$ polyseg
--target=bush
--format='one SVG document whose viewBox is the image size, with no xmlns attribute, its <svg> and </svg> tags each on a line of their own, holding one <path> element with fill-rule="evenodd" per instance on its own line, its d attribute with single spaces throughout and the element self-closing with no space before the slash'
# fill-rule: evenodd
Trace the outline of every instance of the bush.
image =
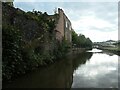
<svg viewBox="0 0 120 90">
<path fill-rule="evenodd" d="M 12 26 L 4 26 L 3 24 L 2 33 L 2 37 L 3 53 L 3 61 L 2 65 L 3 75 L 3 79 L 10 79 L 12 77 L 13 73 L 15 73 L 17 68 L 15 67 L 18 67 L 22 61 L 21 49 L 21 45 L 20 45 L 22 38 L 21 39 L 21 34 L 19 30 Z M 19 72 L 19 68 L 17 71 Z"/>
<path fill-rule="evenodd" d="M 91 50 L 92 46 L 92 42 L 88 37 L 87 39 L 84 35 L 80 34 L 81 35 L 76 34 L 73 30 L 72 32 L 72 42 L 74 47 L 83 48 L 89 49 L 90 48 Z"/>
</svg>

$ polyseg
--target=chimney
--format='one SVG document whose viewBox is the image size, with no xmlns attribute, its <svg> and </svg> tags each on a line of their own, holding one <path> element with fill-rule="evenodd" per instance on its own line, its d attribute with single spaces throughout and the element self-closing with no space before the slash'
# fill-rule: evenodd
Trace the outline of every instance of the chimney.
<svg viewBox="0 0 120 90">
<path fill-rule="evenodd" d="M 65 12 L 61 9 L 59 8 L 58 8 L 58 14 L 63 13 Z"/>
</svg>

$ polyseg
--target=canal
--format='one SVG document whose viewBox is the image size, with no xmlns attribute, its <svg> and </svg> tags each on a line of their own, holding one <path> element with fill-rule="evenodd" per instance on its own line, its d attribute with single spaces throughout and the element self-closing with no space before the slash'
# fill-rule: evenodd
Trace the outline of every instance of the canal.
<svg viewBox="0 0 120 90">
<path fill-rule="evenodd" d="M 53 64 L 44 68 L 39 69 L 35 71 L 25 75 L 11 82 L 4 85 L 3 84 L 3 88 L 117 88 L 118 86 L 118 57 L 117 55 L 102 51 L 97 49 L 93 49 L 93 50 L 82 53 L 74 53 L 68 56 L 63 59 L 59 60 Z"/>
</svg>

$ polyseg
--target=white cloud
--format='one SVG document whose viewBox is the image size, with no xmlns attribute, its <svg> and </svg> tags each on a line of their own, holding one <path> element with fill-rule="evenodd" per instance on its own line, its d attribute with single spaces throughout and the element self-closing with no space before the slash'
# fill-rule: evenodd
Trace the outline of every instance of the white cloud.
<svg viewBox="0 0 120 90">
<path fill-rule="evenodd" d="M 112 24 L 111 22 L 98 18 L 94 16 L 83 16 L 81 17 L 77 20 L 73 21 L 75 20 L 72 21 L 72 25 L 75 31 L 76 30 L 87 30 L 91 28 L 96 28 L 96 31 L 98 29 L 102 31 L 105 31 L 106 28 L 110 29 L 110 31 L 117 30 L 117 25 L 116 24 Z"/>
<path fill-rule="evenodd" d="M 116 30 L 117 31 L 105 32 L 94 30 L 88 30 L 86 31 L 79 31 L 79 33 L 81 33 L 85 35 L 86 37 L 90 37 L 90 38 L 93 42 L 104 41 L 112 39 L 113 40 L 118 40 L 118 31 Z"/>
<path fill-rule="evenodd" d="M 118 18 L 116 12 L 117 14 L 117 9 L 114 13 L 110 13 L 112 12 L 105 10 L 107 11 L 101 11 L 101 13 L 97 12 L 100 10 L 96 10 L 87 9 L 83 10 L 75 10 L 77 11 L 69 10 L 67 12 L 68 16 L 74 16 L 74 17 L 76 16 L 77 18 L 77 20 L 73 19 L 71 20 L 73 29 L 79 34 L 81 33 L 85 35 L 85 36 L 90 38 L 91 40 L 95 42 L 96 41 L 105 41 L 110 39 L 117 40 L 118 40 Z M 103 16 L 99 16 L 103 14 L 106 15 L 107 18 L 106 18 Z M 77 13 L 77 15 L 73 15 L 75 13 Z M 112 18 L 108 18 L 110 16 L 112 16 Z M 97 9 L 97 6 L 96 7 Z"/>
</svg>

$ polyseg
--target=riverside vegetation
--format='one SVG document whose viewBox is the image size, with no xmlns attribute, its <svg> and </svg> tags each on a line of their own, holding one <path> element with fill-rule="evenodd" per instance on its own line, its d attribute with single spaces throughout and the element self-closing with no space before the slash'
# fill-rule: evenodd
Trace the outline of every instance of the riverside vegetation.
<svg viewBox="0 0 120 90">
<path fill-rule="evenodd" d="M 54 30 L 57 23 L 58 18 L 59 20 L 59 15 L 55 14 L 53 15 L 54 19 L 54 21 L 51 17 L 50 19 L 47 13 L 43 13 L 39 11 L 34 11 L 25 12 L 17 8 L 17 9 L 13 7 L 6 4 L 7 3 L 2 3 L 2 43 L 3 47 L 2 66 L 2 72 L 3 82 L 5 81 L 9 81 L 21 75 L 29 72 L 36 69 L 37 68 L 43 66 L 45 66 L 54 62 L 59 58 L 63 57 L 72 47 L 72 45 L 63 38 L 62 42 L 60 42 L 56 39 L 55 34 L 55 30 Z M 85 38 L 85 36 L 84 35 L 80 35 L 78 36 L 74 31 L 72 34 L 72 42 L 74 47 L 91 48 L 92 46 L 92 42 L 89 38 Z"/>
</svg>

